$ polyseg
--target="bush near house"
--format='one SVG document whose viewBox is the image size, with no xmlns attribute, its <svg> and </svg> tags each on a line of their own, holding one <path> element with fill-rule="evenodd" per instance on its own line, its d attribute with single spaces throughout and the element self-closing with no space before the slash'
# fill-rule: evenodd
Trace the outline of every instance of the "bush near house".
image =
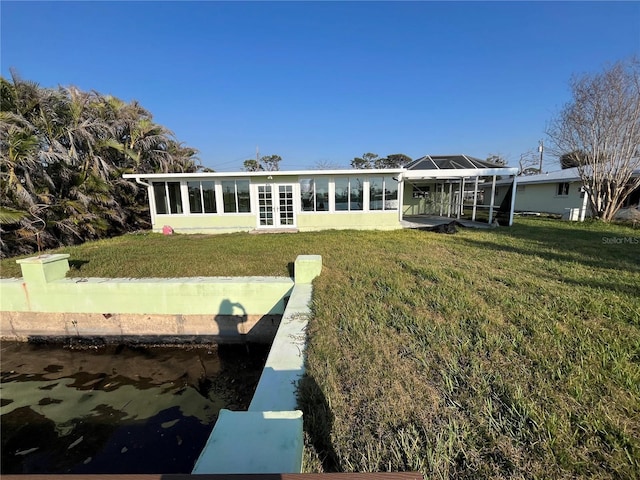
<svg viewBox="0 0 640 480">
<path fill-rule="evenodd" d="M 305 412 L 306 448 L 306 471 L 357 471 L 420 470 L 429 478 L 637 478 L 640 463 L 640 229 L 592 222 L 579 224 L 543 219 L 519 219 L 513 227 L 490 230 L 463 230 L 454 236 L 407 230 L 385 232 L 329 231 L 303 234 L 191 236 L 131 235 L 62 249 L 75 263 L 70 276 L 102 276 L 289 275 L 289 264 L 299 254 L 322 254 L 323 274 L 314 281 L 313 313 L 307 350 L 307 376 L 300 390 L 300 405 Z M 0 262 L 3 277 L 18 274 L 12 260 Z"/>
</svg>

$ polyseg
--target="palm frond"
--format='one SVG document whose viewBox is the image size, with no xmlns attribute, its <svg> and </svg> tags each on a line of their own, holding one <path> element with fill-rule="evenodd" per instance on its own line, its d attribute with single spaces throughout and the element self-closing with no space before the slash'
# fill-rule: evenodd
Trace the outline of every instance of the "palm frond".
<svg viewBox="0 0 640 480">
<path fill-rule="evenodd" d="M 29 216 L 28 212 L 4 206 L 0 206 L 0 224 L 5 225 L 18 223 Z"/>
</svg>

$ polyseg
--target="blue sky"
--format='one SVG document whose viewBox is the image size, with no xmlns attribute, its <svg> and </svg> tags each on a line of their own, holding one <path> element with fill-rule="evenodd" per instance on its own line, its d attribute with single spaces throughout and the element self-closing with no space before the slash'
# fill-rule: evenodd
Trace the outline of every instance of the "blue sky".
<svg viewBox="0 0 640 480">
<path fill-rule="evenodd" d="M 613 62 L 640 53 L 640 2 L 201 2 L 1 2 L 1 74 L 7 78 L 11 66 L 23 77 L 46 87 L 71 86 L 113 95 L 127 101 L 136 99 L 154 115 L 154 120 L 172 130 L 180 141 L 199 150 L 203 165 L 222 171 L 241 170 L 243 160 L 255 157 L 257 145 L 261 155 L 282 155 L 281 170 L 313 168 L 321 163 L 347 167 L 352 158 L 369 151 L 383 156 L 402 152 L 416 159 L 425 154 L 464 153 L 481 158 L 500 153 L 516 166 L 522 153 L 536 149 L 549 120 L 569 98 L 568 82 L 572 74 L 598 71 Z M 547 170 L 557 169 L 550 157 L 544 162 Z"/>
</svg>

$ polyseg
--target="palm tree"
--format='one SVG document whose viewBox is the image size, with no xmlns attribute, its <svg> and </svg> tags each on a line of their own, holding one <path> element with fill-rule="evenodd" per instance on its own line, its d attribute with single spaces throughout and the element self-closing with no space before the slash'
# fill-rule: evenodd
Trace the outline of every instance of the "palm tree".
<svg viewBox="0 0 640 480">
<path fill-rule="evenodd" d="M 131 229 L 148 228 L 148 210 L 145 191 L 135 184 L 122 179 L 122 173 L 139 172 L 194 172 L 200 168 L 196 150 L 180 143 L 168 129 L 153 122 L 152 115 L 135 101 L 128 103 L 111 96 L 104 96 L 96 92 L 83 92 L 74 87 L 51 89 L 42 88 L 32 82 L 24 81 L 12 70 L 10 81 L 0 77 L 0 159 L 0 257 L 122 233 Z"/>
</svg>

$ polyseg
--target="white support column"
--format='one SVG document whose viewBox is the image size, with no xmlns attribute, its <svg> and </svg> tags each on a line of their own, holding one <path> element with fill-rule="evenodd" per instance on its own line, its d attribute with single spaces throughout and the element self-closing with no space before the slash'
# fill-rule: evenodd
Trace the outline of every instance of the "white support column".
<svg viewBox="0 0 640 480">
<path fill-rule="evenodd" d="M 449 186 L 449 196 L 447 210 L 447 217 L 449 217 L 451 216 L 451 212 L 453 199 L 453 185 L 450 181 Z"/>
<path fill-rule="evenodd" d="M 588 200 L 588 195 L 586 191 L 586 189 L 583 193 L 583 200 L 582 205 L 580 211 L 579 221 L 582 222 L 585 220 L 586 210 L 587 212 Z"/>
<path fill-rule="evenodd" d="M 151 222 L 152 230 L 156 225 L 156 208 L 155 195 L 154 191 L 153 184 L 149 184 L 147 187 L 149 202 Z"/>
<path fill-rule="evenodd" d="M 491 196 L 490 201 L 489 214 L 488 223 L 491 224 L 493 220 L 493 214 L 495 199 L 495 193 L 496 175 L 493 175 L 492 180 Z"/>
<path fill-rule="evenodd" d="M 511 201 L 509 217 L 509 226 L 512 226 L 514 214 L 516 197 L 517 185 L 517 177 L 515 174 L 513 177 L 512 190 Z"/>
<path fill-rule="evenodd" d="M 403 219 L 404 191 L 404 180 L 401 174 L 398 177 L 398 207 L 399 221 L 401 222 Z"/>
<path fill-rule="evenodd" d="M 444 183 L 442 183 L 441 186 L 441 190 L 440 194 L 441 196 L 440 205 L 439 216 L 443 216 L 444 200 Z M 436 192 L 437 190 L 437 183 L 436 185 Z"/>
<path fill-rule="evenodd" d="M 463 177 L 461 180 L 460 189 L 459 202 L 458 213 L 457 218 L 460 219 L 463 213 L 464 203 L 465 178 Z"/>
<path fill-rule="evenodd" d="M 477 205 L 478 185 L 479 181 L 479 177 L 477 175 L 475 178 L 474 192 L 474 196 L 472 214 L 472 221 L 475 221 L 476 215 Z"/>
</svg>

